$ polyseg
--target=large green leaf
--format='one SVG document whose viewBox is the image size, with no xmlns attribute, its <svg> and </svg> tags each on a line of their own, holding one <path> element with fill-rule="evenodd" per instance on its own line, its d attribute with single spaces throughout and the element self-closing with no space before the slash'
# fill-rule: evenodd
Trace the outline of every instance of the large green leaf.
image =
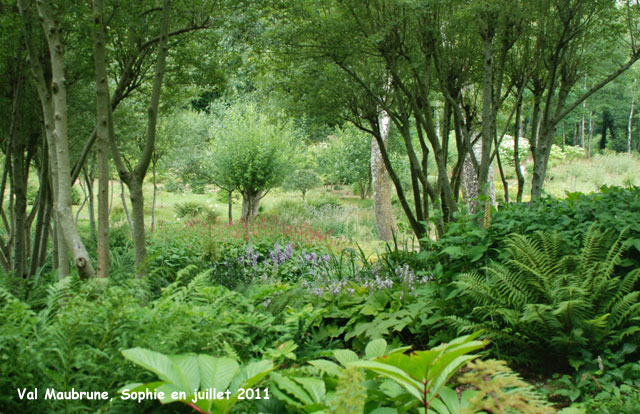
<svg viewBox="0 0 640 414">
<path fill-rule="evenodd" d="M 372 359 L 378 357 L 380 357 L 384 355 L 387 349 L 387 342 L 383 339 L 375 339 L 367 344 L 365 351 L 365 355 L 367 359 Z"/>
<path fill-rule="evenodd" d="M 123 356 L 128 360 L 156 374 L 161 380 L 176 384 L 181 383 L 180 375 L 175 371 L 171 359 L 163 354 L 138 347 L 122 351 Z"/>
<path fill-rule="evenodd" d="M 214 388 L 217 390 L 226 390 L 228 387 L 233 377 L 238 373 L 239 365 L 235 360 L 228 358 L 216 358 L 206 355 L 199 355 L 198 359 L 200 370 L 200 387 L 204 389 L 210 388 Z"/>
</svg>

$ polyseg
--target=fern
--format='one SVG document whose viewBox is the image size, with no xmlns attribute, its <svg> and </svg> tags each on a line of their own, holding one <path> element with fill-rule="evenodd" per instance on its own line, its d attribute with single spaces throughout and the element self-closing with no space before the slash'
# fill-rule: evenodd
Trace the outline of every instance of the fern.
<svg viewBox="0 0 640 414">
<path fill-rule="evenodd" d="M 537 232 L 532 236 L 512 235 L 507 244 L 507 259 L 502 263 L 494 263 L 485 268 L 483 275 L 474 272 L 460 275 L 454 283 L 472 302 L 474 309 L 466 319 L 456 318 L 451 319 L 462 333 L 484 328 L 497 343 L 512 344 L 519 357 L 535 361 L 547 359 L 564 360 L 579 353 L 581 348 L 598 351 L 625 341 L 640 342 L 640 329 L 633 329 L 640 317 L 640 291 L 634 290 L 640 279 L 640 268 L 621 275 L 621 257 L 629 246 L 625 240 L 626 230 L 618 234 L 610 230 L 604 232 L 593 225 L 584 237 L 582 249 L 577 253 L 565 251 L 566 244 L 558 234 Z M 521 346 L 528 342 L 531 346 Z"/>
</svg>

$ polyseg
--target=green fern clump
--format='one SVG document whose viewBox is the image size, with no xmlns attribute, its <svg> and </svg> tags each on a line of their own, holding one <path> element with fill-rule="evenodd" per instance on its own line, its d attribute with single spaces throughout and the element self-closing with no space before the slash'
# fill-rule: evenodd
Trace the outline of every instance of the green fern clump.
<svg viewBox="0 0 640 414">
<path fill-rule="evenodd" d="M 502 352 L 525 362 L 537 363 L 544 361 L 554 364 L 560 362 L 565 363 L 583 349 L 595 352 L 624 342 L 640 342 L 640 291 L 636 289 L 640 275 L 640 269 L 628 271 L 621 265 L 621 257 L 627 248 L 624 231 L 618 235 L 612 231 L 602 231 L 592 226 L 585 236 L 582 249 L 577 253 L 567 251 L 565 240 L 557 233 L 536 232 L 533 236 L 514 235 L 507 241 L 506 261 L 489 265 L 482 274 L 475 272 L 460 275 L 454 283 L 472 302 L 474 309 L 466 318 L 451 317 L 462 332 L 484 328 Z"/>
</svg>

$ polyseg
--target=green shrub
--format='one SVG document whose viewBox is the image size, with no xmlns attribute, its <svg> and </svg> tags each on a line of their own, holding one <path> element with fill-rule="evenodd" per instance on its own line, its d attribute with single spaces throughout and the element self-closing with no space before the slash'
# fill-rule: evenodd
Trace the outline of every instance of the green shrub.
<svg viewBox="0 0 640 414">
<path fill-rule="evenodd" d="M 619 232 L 627 228 L 627 235 L 634 247 L 626 250 L 623 256 L 623 263 L 627 266 L 640 266 L 640 187 L 602 187 L 599 193 L 584 194 L 578 193 L 568 193 L 566 200 L 547 197 L 527 203 L 512 203 L 500 206 L 499 210 L 492 209 L 490 227 L 486 228 L 478 226 L 476 222 L 482 222 L 483 211 L 472 217 L 461 213 L 455 222 L 450 223 L 444 235 L 437 241 L 429 239 L 423 240 L 427 248 L 418 255 L 430 267 L 438 267 L 437 276 L 447 281 L 459 273 L 467 272 L 489 264 L 490 260 L 503 259 L 506 243 L 512 233 L 530 235 L 537 231 L 560 233 L 569 249 L 578 250 L 582 241 L 591 226 L 595 223 L 605 228 L 613 229 Z"/>
<path fill-rule="evenodd" d="M 637 323 L 640 318 L 640 291 L 636 288 L 640 275 L 640 267 L 632 270 L 620 266 L 622 254 L 628 248 L 624 232 L 616 238 L 613 230 L 602 232 L 593 227 L 585 236 L 582 249 L 577 253 L 567 248 L 567 242 L 557 233 L 536 232 L 533 236 L 512 235 L 506 243 L 505 258 L 488 266 L 482 274 L 475 272 L 459 275 L 454 284 L 474 306 L 469 316 L 451 318 L 463 332 L 485 329 L 502 353 L 522 362 L 555 369 L 568 366 L 568 361 L 585 350 L 597 353 L 608 347 L 620 346 L 625 341 L 640 342 L 640 328 Z"/>
<path fill-rule="evenodd" d="M 177 218 L 182 219 L 184 218 L 189 219 L 202 218 L 211 223 L 215 223 L 220 215 L 215 209 L 194 201 L 185 201 L 187 202 L 177 203 L 174 206 L 174 210 Z"/>
<path fill-rule="evenodd" d="M 183 193 L 184 191 L 184 184 L 181 183 L 178 179 L 172 178 L 168 178 L 164 184 L 164 190 L 170 193 Z"/>
</svg>

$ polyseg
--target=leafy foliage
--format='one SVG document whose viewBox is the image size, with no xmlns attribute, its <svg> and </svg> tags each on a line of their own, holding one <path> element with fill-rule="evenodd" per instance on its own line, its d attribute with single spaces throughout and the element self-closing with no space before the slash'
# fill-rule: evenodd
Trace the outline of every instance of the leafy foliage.
<svg viewBox="0 0 640 414">
<path fill-rule="evenodd" d="M 485 328 L 492 339 L 501 345 L 501 351 L 524 361 L 551 364 L 559 362 L 566 364 L 568 359 L 584 348 L 598 352 L 606 347 L 618 345 L 625 341 L 639 341 L 640 331 L 637 322 L 640 317 L 639 291 L 636 287 L 640 276 L 640 269 L 628 271 L 619 267 L 623 253 L 628 247 L 624 231 L 616 237 L 614 230 L 602 232 L 593 226 L 585 237 L 582 250 L 577 254 L 567 250 L 567 244 L 558 233 L 537 232 L 532 236 L 513 235 L 507 243 L 506 260 L 488 266 L 483 275 L 475 272 L 461 275 L 454 283 L 475 306 L 468 318 L 452 318 L 462 331 Z"/>
<path fill-rule="evenodd" d="M 201 355 L 188 354 L 168 356 L 142 348 L 132 348 L 121 352 L 126 359 L 156 374 L 161 381 L 143 384 L 136 383 L 122 387 L 121 392 L 127 391 L 131 393 L 148 391 L 162 393 L 163 398 L 159 398 L 161 403 L 166 404 L 179 401 L 188 405 L 201 413 L 210 413 L 225 414 L 229 413 L 238 400 L 244 398 L 244 391 L 255 386 L 273 369 L 273 363 L 269 360 L 254 362 L 242 367 L 234 360 L 230 358 L 215 358 L 208 355 Z M 224 398 L 218 398 L 217 394 L 212 395 L 211 389 L 224 393 L 228 391 Z"/>
</svg>

